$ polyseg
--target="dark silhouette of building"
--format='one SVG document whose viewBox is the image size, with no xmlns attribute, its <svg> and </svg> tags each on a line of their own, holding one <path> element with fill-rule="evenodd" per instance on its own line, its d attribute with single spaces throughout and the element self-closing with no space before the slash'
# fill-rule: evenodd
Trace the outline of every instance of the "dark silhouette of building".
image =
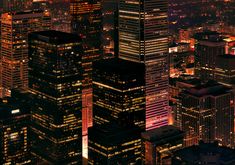
<svg viewBox="0 0 235 165">
<path fill-rule="evenodd" d="M 141 131 L 145 130 L 145 104 L 144 89 L 145 81 L 144 77 L 145 69 L 144 64 L 124 60 L 116 58 L 111 59 L 100 60 L 93 63 L 93 114 L 94 124 L 93 128 L 90 128 L 88 133 L 89 163 L 92 164 L 132 164 L 130 163 L 141 164 Z"/>
<path fill-rule="evenodd" d="M 170 102 L 172 110 L 172 122 L 177 128 L 182 129 L 182 115 L 180 106 L 181 107 L 182 107 L 181 102 L 181 97 L 180 93 L 186 89 L 188 89 L 194 87 L 195 87 L 201 84 L 201 80 L 191 76 L 181 76 L 177 78 L 171 78 L 169 79 L 170 85 L 169 83 L 170 91 Z"/>
<path fill-rule="evenodd" d="M 32 105 L 32 154 L 41 162 L 48 164 L 77 164 L 81 163 L 82 157 L 82 109 L 81 96 L 82 78 L 81 67 L 82 49 L 81 40 L 77 35 L 55 31 L 43 31 L 29 34 L 29 88 L 34 97 Z"/>
<path fill-rule="evenodd" d="M 100 124 L 109 123 L 115 121 L 123 125 L 133 124 L 138 126 L 144 130 L 145 128 L 145 111 L 144 82 L 144 64 L 127 61 L 120 59 L 115 58 L 113 59 L 101 60 L 94 63 L 93 66 L 93 114 L 94 124 Z"/>
<path fill-rule="evenodd" d="M 121 165 L 136 164 L 141 164 L 141 143 L 140 128 L 137 127 L 133 125 L 129 125 L 129 127 L 123 127 L 119 125 L 116 123 L 107 123 L 109 124 L 98 125 L 94 125 L 91 129 L 90 127 L 88 137 L 89 141 L 88 145 L 89 149 L 89 164 L 102 165 L 123 164 Z"/>
</svg>

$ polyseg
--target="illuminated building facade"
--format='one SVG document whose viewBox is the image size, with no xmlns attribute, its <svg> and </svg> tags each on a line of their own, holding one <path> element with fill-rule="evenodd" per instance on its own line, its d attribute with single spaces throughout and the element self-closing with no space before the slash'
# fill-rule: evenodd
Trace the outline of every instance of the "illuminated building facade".
<svg viewBox="0 0 235 165">
<path fill-rule="evenodd" d="M 11 12 L 2 14 L 1 31 L 1 52 L 2 74 L 2 87 L 8 90 L 15 88 L 28 88 L 28 34 L 31 32 L 49 29 L 50 27 L 50 12 L 45 12 L 38 10 L 31 10 L 33 11 L 15 12 Z"/>
<path fill-rule="evenodd" d="M 144 85 L 145 85 L 144 81 L 144 64 L 128 61 L 116 58 L 112 58 L 114 59 L 100 60 L 93 63 L 93 116 L 94 124 L 100 124 L 109 123 L 115 121 L 119 123 L 124 126 L 125 125 L 133 124 L 139 126 L 143 131 L 145 128 L 145 108 Z"/>
<path fill-rule="evenodd" d="M 19 103 L 14 100 L 10 99 L 2 99 L 0 102 L 0 157 L 0 164 L 5 164 L 3 165 L 12 164 L 29 164 L 31 163 L 31 159 L 29 149 L 29 128 L 30 116 L 29 114 L 30 110 L 24 107 L 21 107 Z"/>
<path fill-rule="evenodd" d="M 84 52 L 82 56 L 82 62 L 83 78 L 82 82 L 83 86 L 82 93 L 82 105 L 83 109 L 82 112 L 83 119 L 82 119 L 84 140 L 83 144 L 84 148 L 83 157 L 87 158 L 87 146 L 88 142 L 87 139 L 88 127 L 92 127 L 92 68 L 92 62 L 97 60 L 101 58 L 102 52 L 101 38 L 102 30 L 102 19 L 101 0 L 70 0 L 71 27 L 71 32 L 79 35 L 82 39 L 82 44 Z"/>
<path fill-rule="evenodd" d="M 181 109 L 182 105 L 180 99 L 181 101 L 181 97 L 180 93 L 185 90 L 196 86 L 201 84 L 201 80 L 194 77 L 188 76 L 181 76 L 177 78 L 170 78 L 169 81 L 169 85 L 170 91 L 169 89 L 170 97 L 170 103 L 172 110 L 173 123 L 177 128 L 182 129 L 182 116 Z"/>
<path fill-rule="evenodd" d="M 129 164 L 141 164 L 141 141 L 140 130 L 137 126 L 130 125 L 130 127 L 120 127 L 119 125 L 112 123 L 113 124 L 109 123 L 108 124 L 100 125 L 99 126 L 95 125 L 91 128 L 89 128 L 89 132 L 88 136 L 89 142 L 88 148 L 89 146 L 89 164 L 101 165 L 124 164 L 124 165 Z"/>
<path fill-rule="evenodd" d="M 190 73 L 188 70 L 190 65 L 194 66 L 194 53 L 190 50 L 190 46 L 189 43 L 172 43 L 169 47 L 169 57 L 170 73 L 170 77 L 179 77 L 179 76 L 184 74 L 189 75 L 194 75 L 194 67 L 192 67 L 192 71 Z"/>
<path fill-rule="evenodd" d="M 235 81 L 235 56 L 230 54 L 224 54 L 226 55 L 221 55 L 216 58 L 216 67 L 214 73 L 215 71 L 215 80 L 226 85 L 230 86 L 234 85 Z"/>
<path fill-rule="evenodd" d="M 32 154 L 36 157 L 38 162 L 48 164 L 81 164 L 82 156 L 82 115 L 81 90 L 82 86 L 81 79 L 82 81 L 81 64 L 82 48 L 79 36 L 72 34 L 56 31 L 42 31 L 29 34 L 29 90 L 34 96 L 32 114 Z"/>
<path fill-rule="evenodd" d="M 168 101 L 168 81 L 169 75 L 168 52 L 168 1 L 160 0 L 159 1 L 153 0 L 146 1 L 128 0 L 120 0 L 119 5 L 119 58 L 145 64 L 145 80 L 146 110 L 146 129 L 148 130 L 169 124 L 168 123 L 169 104 Z"/>
<path fill-rule="evenodd" d="M 170 125 L 169 126 L 165 126 L 142 133 L 142 156 L 143 164 L 150 165 L 170 165 L 171 163 L 171 158 L 173 154 L 172 153 L 177 150 L 181 149 L 183 146 L 183 141 L 184 133 L 175 127 Z"/>
<path fill-rule="evenodd" d="M 208 82 L 208 84 L 203 84 L 196 87 L 191 88 L 181 93 L 181 100 L 182 126 L 182 130 L 186 132 L 185 139 L 185 145 L 190 146 L 196 144 L 198 144 L 199 140 L 209 143 L 214 141 L 218 141 L 220 145 L 230 147 L 234 147 L 234 95 L 232 89 L 216 83 Z"/>
<path fill-rule="evenodd" d="M 214 74 L 216 58 L 218 55 L 222 55 L 225 54 L 225 42 L 224 42 L 222 37 L 221 34 L 220 34 L 216 32 L 207 31 L 205 32 L 195 34 L 194 39 L 195 37 L 195 72 L 196 76 L 200 77 L 203 81 L 208 81 L 206 80 L 214 79 Z"/>
</svg>

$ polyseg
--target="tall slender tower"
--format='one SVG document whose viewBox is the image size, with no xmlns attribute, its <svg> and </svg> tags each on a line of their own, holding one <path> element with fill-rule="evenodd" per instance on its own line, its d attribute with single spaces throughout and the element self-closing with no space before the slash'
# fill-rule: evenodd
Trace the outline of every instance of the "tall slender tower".
<svg viewBox="0 0 235 165">
<path fill-rule="evenodd" d="M 73 33 L 77 33 L 82 39 L 82 43 L 84 50 L 84 54 L 82 58 L 83 62 L 83 72 L 84 70 L 83 77 L 83 87 L 86 88 L 90 88 L 92 83 L 91 76 L 91 69 L 92 61 L 97 60 L 101 55 L 101 30 L 102 32 L 101 23 L 102 25 L 101 19 L 102 15 L 101 10 L 101 4 L 100 0 L 71 0 L 70 3 L 70 11 L 72 18 L 71 23 L 72 29 L 71 29 Z"/>
<path fill-rule="evenodd" d="M 88 158 L 87 149 L 88 142 L 87 139 L 88 127 L 92 126 L 92 80 L 91 76 L 92 72 L 92 62 L 100 59 L 102 52 L 101 40 L 102 26 L 102 21 L 101 0 L 70 0 L 70 13 L 72 17 L 71 24 L 71 31 L 79 35 L 82 39 L 82 44 L 84 52 L 82 56 L 82 66 L 83 74 L 82 87 L 83 85 L 82 94 L 82 122 L 83 132 L 82 130 L 84 136 L 83 141 L 83 157 Z"/>
<path fill-rule="evenodd" d="M 29 34 L 29 88 L 34 97 L 32 113 L 32 154 L 35 155 L 39 162 L 43 164 L 81 164 L 82 157 L 82 132 L 81 109 L 81 42 L 78 36 L 66 33 L 55 31 L 43 31 Z"/>
<path fill-rule="evenodd" d="M 168 124 L 169 103 L 168 102 L 168 81 L 169 77 L 168 52 L 168 0 L 150 0 L 146 1 L 142 0 L 141 1 L 135 0 L 120 0 L 119 5 L 119 58 L 132 61 L 143 63 L 145 64 L 145 77 L 146 115 L 146 130 L 157 128 Z"/>
</svg>

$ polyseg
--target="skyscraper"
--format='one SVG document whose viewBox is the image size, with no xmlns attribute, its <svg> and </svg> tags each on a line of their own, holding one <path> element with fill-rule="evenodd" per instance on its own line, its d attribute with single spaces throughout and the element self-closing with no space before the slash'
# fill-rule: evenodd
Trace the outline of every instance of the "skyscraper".
<svg viewBox="0 0 235 165">
<path fill-rule="evenodd" d="M 81 91 L 82 81 L 81 64 L 82 48 L 79 36 L 72 34 L 55 31 L 43 31 L 29 34 L 29 89 L 35 98 L 34 99 L 32 105 L 32 135 L 33 139 L 32 144 L 32 152 L 35 157 L 39 159 L 38 161 L 48 164 L 80 164 L 82 159 L 81 155 L 82 149 L 82 132 Z"/>
<path fill-rule="evenodd" d="M 227 87 L 217 83 L 209 82 L 210 83 L 200 85 L 189 89 L 181 93 L 180 101 L 181 103 L 180 111 L 182 116 L 182 130 L 186 132 L 185 141 L 186 146 L 190 146 L 194 144 L 198 144 L 199 140 L 203 140 L 205 142 L 209 142 L 218 141 L 220 145 L 230 147 L 234 147 L 234 97 L 233 90 Z"/>
<path fill-rule="evenodd" d="M 168 97 L 168 79 L 169 75 L 168 54 L 168 13 L 167 15 L 168 7 L 168 2 L 163 0 L 155 1 L 157 0 L 141 1 L 130 1 L 120 0 L 119 5 L 119 58 L 136 62 L 145 63 L 145 79 L 146 111 L 146 129 L 148 130 L 156 128 L 168 124 L 168 112 L 169 108 Z"/>
<path fill-rule="evenodd" d="M 116 58 L 106 59 L 97 61 L 93 63 L 93 72 L 92 76 L 93 84 L 93 117 L 94 123 L 93 127 L 89 129 L 88 139 L 89 143 L 88 147 L 89 151 L 89 155 L 88 159 L 90 164 L 140 164 L 141 156 L 141 131 L 145 130 L 145 113 L 144 80 L 144 64 L 129 61 Z"/>
<path fill-rule="evenodd" d="M 8 90 L 15 88 L 28 88 L 28 34 L 31 32 L 49 29 L 50 27 L 50 13 L 45 11 L 37 10 L 31 10 L 33 11 L 15 12 L 11 12 L 2 14 L 1 31 L 1 52 L 2 74 L 2 87 Z"/>
<path fill-rule="evenodd" d="M 215 65 L 217 56 L 226 54 L 225 53 L 225 42 L 220 34 L 216 32 L 206 31 L 204 32 L 195 34 L 194 38 L 196 39 L 195 46 L 195 72 L 196 76 L 200 77 L 203 81 L 207 81 L 214 78 Z"/>
<path fill-rule="evenodd" d="M 94 124 L 98 124 L 100 125 L 106 123 L 116 122 L 123 126 L 131 124 L 139 127 L 143 130 L 145 130 L 145 106 L 144 87 L 145 83 L 144 78 L 144 64 L 137 63 L 120 59 L 114 58 L 115 59 L 100 60 L 93 63 L 93 116 Z"/>
<path fill-rule="evenodd" d="M 92 83 L 91 74 L 92 68 L 91 66 L 93 61 L 99 59 L 101 56 L 102 51 L 101 50 L 101 38 L 102 24 L 101 19 L 102 15 L 101 10 L 101 2 L 98 0 L 90 1 L 92 0 L 71 0 L 70 3 L 70 13 L 72 17 L 71 24 L 72 28 L 72 32 L 78 34 L 82 39 L 82 45 L 84 49 L 84 54 L 82 58 L 83 66 L 83 87 L 86 88 L 90 88 Z"/>
</svg>

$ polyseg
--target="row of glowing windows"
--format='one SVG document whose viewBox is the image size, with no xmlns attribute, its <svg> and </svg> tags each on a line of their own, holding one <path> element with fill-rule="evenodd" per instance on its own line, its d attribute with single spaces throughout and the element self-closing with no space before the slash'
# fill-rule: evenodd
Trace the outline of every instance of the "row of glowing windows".
<svg viewBox="0 0 235 165">
<path fill-rule="evenodd" d="M 121 151 L 125 152 L 129 150 L 131 150 L 135 148 L 139 148 L 141 147 L 140 143 L 141 145 L 141 139 L 139 139 L 131 141 L 121 144 L 121 146 L 126 146 L 135 144 L 134 145 L 134 147 L 128 148 Z M 90 140 L 90 143 L 94 144 L 94 145 L 107 151 L 111 151 L 116 149 L 120 147 L 115 146 L 109 147 L 102 146 L 102 145 L 95 142 L 91 142 Z"/>
</svg>

